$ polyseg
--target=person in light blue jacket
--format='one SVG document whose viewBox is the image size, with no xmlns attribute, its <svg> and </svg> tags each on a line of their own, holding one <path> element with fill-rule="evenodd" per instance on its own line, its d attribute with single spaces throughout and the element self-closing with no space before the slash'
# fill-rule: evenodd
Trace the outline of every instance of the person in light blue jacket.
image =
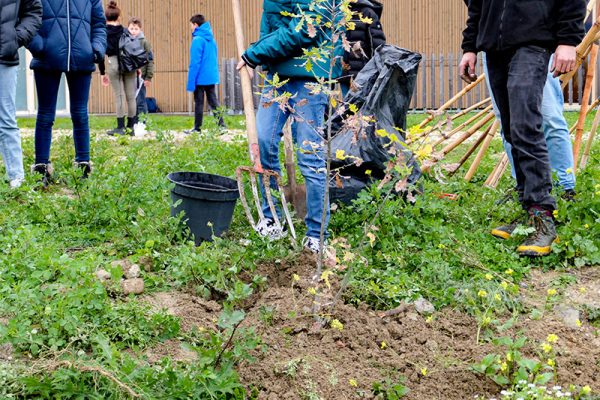
<svg viewBox="0 0 600 400">
<path fill-rule="evenodd" d="M 218 124 L 222 129 L 226 129 L 216 92 L 216 87 L 220 82 L 219 76 L 218 53 L 217 42 L 216 44 L 210 24 L 203 15 L 198 14 L 191 17 L 190 22 L 193 36 L 190 53 L 190 62 L 187 85 L 187 92 L 194 92 L 195 110 L 195 121 L 194 128 L 186 133 L 200 132 L 203 124 L 204 102 L 205 93 L 207 98 L 208 104 L 212 110 Z"/>
<path fill-rule="evenodd" d="M 105 17 L 101 0 L 42 0 L 43 10 L 42 27 L 27 47 L 34 56 L 30 66 L 34 72 L 38 103 L 38 109 L 35 132 L 35 163 L 31 170 L 41 175 L 45 187 L 53 180 L 50 159 L 52 132 L 56 112 L 57 100 L 61 78 L 64 73 L 69 89 L 71 118 L 73 123 L 73 132 L 75 148 L 75 165 L 81 169 L 81 173 L 86 178 L 91 171 L 90 154 L 90 139 L 88 105 L 92 73 L 96 68 L 96 64 L 104 58 L 107 38 Z"/>
</svg>

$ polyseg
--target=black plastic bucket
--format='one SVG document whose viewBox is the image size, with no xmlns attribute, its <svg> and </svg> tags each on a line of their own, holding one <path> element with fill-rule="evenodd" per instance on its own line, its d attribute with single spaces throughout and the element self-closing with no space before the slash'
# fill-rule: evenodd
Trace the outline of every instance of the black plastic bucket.
<svg viewBox="0 0 600 400">
<path fill-rule="evenodd" d="M 171 216 L 177 216 L 181 211 L 185 213 L 184 219 L 194 237 L 195 242 L 198 246 L 202 241 L 211 241 L 213 235 L 220 236 L 228 230 L 231 223 L 236 203 L 239 196 L 238 186 L 235 180 L 217 175 L 194 172 L 173 172 L 166 177 L 176 186 L 171 190 L 172 205 L 171 210 Z"/>
</svg>

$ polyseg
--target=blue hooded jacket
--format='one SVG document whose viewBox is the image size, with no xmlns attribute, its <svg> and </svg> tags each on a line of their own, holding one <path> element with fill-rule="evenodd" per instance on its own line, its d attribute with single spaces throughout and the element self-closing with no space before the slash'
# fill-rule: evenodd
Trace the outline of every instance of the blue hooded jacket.
<svg viewBox="0 0 600 400">
<path fill-rule="evenodd" d="M 187 85 L 187 91 L 193 92 L 198 85 L 215 85 L 220 83 L 217 44 L 214 38 L 210 24 L 205 22 L 194 30 L 190 53 L 190 62 Z"/>
<path fill-rule="evenodd" d="M 96 63 L 103 59 L 106 49 L 106 23 L 101 0 L 42 0 L 43 8 L 42 26 L 40 30 L 27 47 L 33 55 L 31 69 L 53 70 L 55 71 L 94 72 Z"/>
</svg>

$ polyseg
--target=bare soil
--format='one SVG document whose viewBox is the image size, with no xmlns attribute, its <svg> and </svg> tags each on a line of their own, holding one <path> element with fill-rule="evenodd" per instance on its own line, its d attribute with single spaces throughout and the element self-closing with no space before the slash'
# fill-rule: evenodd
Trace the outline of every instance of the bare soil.
<svg viewBox="0 0 600 400">
<path fill-rule="evenodd" d="M 405 399 L 468 399 L 477 396 L 490 398 L 498 395 L 500 388 L 491 381 L 470 371 L 470 365 L 481 360 L 486 354 L 500 352 L 492 344 L 476 344 L 477 323 L 474 318 L 463 313 L 449 309 L 436 313 L 430 322 L 411 307 L 406 307 L 398 314 L 388 317 L 363 305 L 356 307 L 340 303 L 328 316 L 344 325 L 341 330 L 328 326 L 316 330 L 311 311 L 313 298 L 307 291 L 313 286 L 314 260 L 309 256 L 304 255 L 294 260 L 257 266 L 258 272 L 268 278 L 265 290 L 254 295 L 246 305 L 247 316 L 244 324 L 255 328 L 265 344 L 264 348 L 255 352 L 256 362 L 240 365 L 238 370 L 245 385 L 261 399 L 338 399 L 375 398 L 372 385 L 388 380 L 394 384 L 402 381 L 411 390 Z M 538 320 L 533 320 L 524 315 L 508 334 L 516 335 L 519 331 L 532 340 L 525 352 L 536 357 L 538 344 L 552 332 L 559 336 L 557 363 L 560 384 L 590 385 L 594 390 L 600 390 L 600 340 L 596 329 L 585 322 L 578 330 L 569 328 L 551 310 Z M 181 317 L 184 331 L 196 326 L 214 330 L 220 306 L 187 293 L 157 293 L 145 299 L 155 306 Z M 599 300 L 596 291 L 600 285 L 600 274 L 596 268 L 577 271 L 577 284 L 565 289 L 564 299 L 585 304 Z M 559 274 L 536 271 L 525 285 L 530 307 L 539 306 L 547 290 Z M 169 342 L 152 350 L 151 354 L 161 356 L 171 355 L 184 361 L 187 357 L 176 343 Z M 333 292 L 339 285 L 330 277 Z"/>
</svg>

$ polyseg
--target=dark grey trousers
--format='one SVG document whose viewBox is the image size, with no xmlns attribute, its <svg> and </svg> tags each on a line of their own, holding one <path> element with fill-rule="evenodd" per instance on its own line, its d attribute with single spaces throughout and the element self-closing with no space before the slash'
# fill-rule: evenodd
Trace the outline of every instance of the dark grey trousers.
<svg viewBox="0 0 600 400">
<path fill-rule="evenodd" d="M 501 116 L 502 126 L 506 140 L 512 145 L 512 148 L 519 200 L 525 210 L 535 206 L 550 210 L 556 209 L 556 202 L 550 193 L 552 188 L 551 171 L 547 146 L 542 128 L 542 118 L 541 107 L 549 60 L 551 54 L 547 49 L 530 45 L 507 51 L 487 52 L 487 63 L 491 88 Z"/>
<path fill-rule="evenodd" d="M 206 93 L 206 98 L 215 118 L 217 119 L 217 122 L 220 127 L 225 127 L 222 113 L 219 109 L 220 106 L 218 100 L 216 92 L 216 85 L 208 85 L 204 86 L 198 85 L 194 91 L 195 109 L 195 122 L 194 129 L 199 130 L 201 129 L 203 123 L 204 109 L 204 98 Z"/>
</svg>

